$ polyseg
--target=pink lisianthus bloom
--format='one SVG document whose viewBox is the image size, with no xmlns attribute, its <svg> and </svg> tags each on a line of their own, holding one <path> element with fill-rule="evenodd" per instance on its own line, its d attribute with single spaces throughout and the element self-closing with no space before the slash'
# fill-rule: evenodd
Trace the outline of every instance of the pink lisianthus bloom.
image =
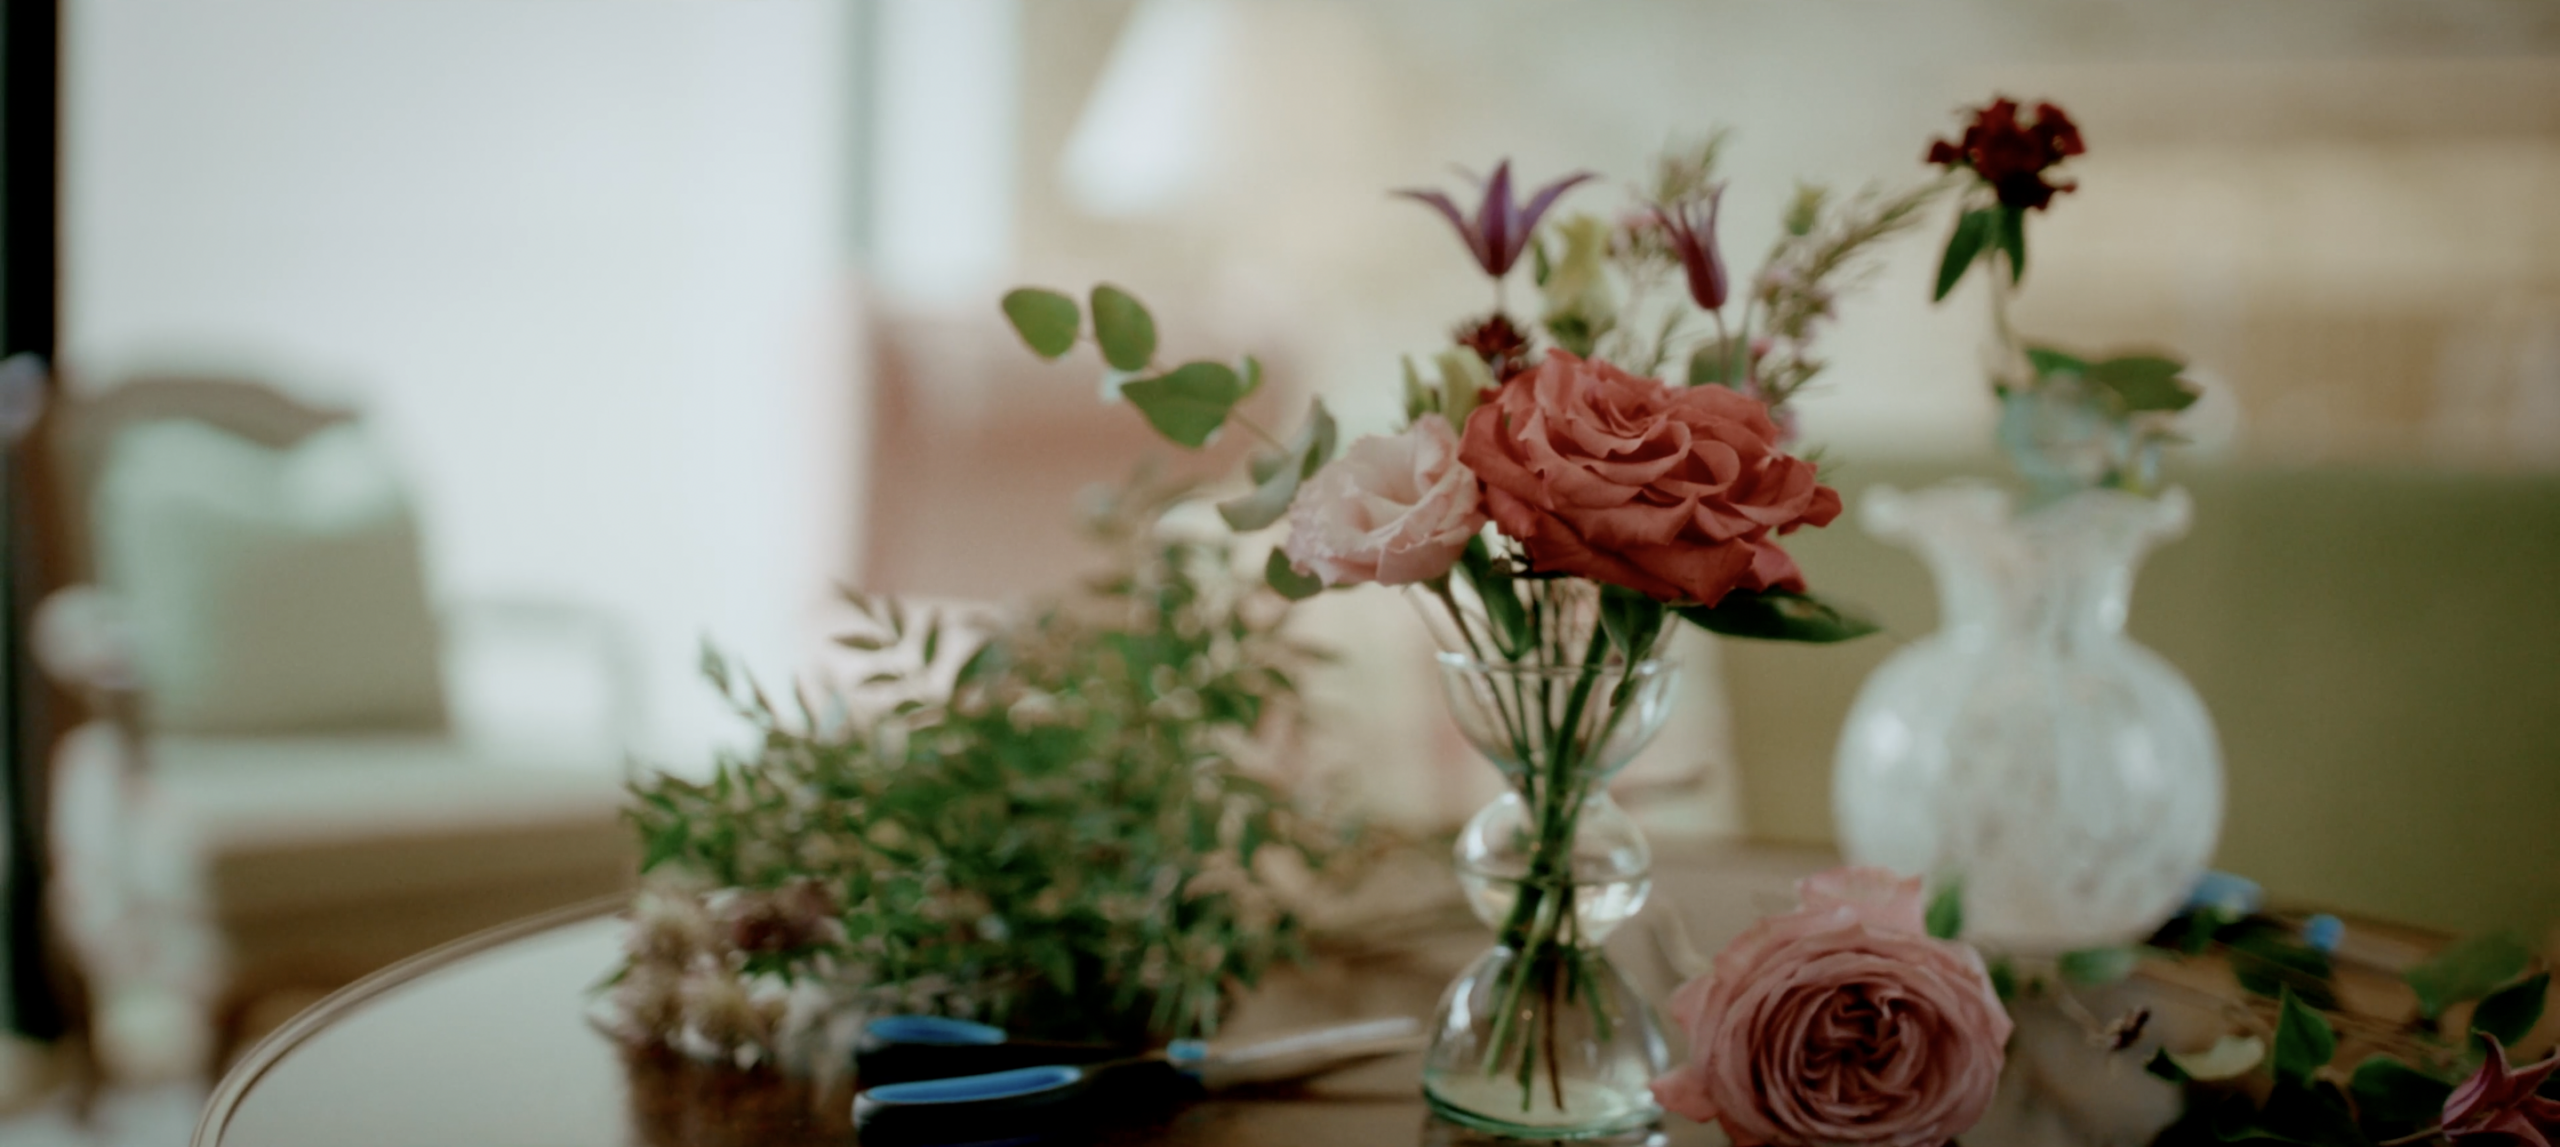
<svg viewBox="0 0 2560 1147">
<path fill-rule="evenodd" d="M 1989 1106 L 2001 1073 L 2011 1025 L 1978 954 L 1969 947 L 1926 935 L 1920 884 L 1877 869 L 1845 868 L 1810 877 L 1799 885 L 1802 908 L 1758 922 L 1717 956 L 1712 971 L 1680 988 L 1670 1008 L 1689 1038 L 1689 1063 L 1653 1081 L 1653 1093 L 1665 1108 L 1694 1119 L 1719 1122 L 1737 1147 L 1940 1146 L 1974 1126 Z"/>
<path fill-rule="evenodd" d="M 1501 531 L 1522 544 L 1535 571 L 1588 577 L 1667 601 L 1714 605 L 1733 589 L 1803 591 L 1803 575 L 1775 539 L 1800 527 L 1828 525 L 1843 508 L 1838 492 L 1817 482 L 1814 465 L 1782 452 L 1781 431 L 1762 402 L 1721 385 L 1679 388 L 1557 350 L 1538 366 L 1507 381 L 1469 416 L 1460 457 L 1484 482 L 1486 509 Z"/>
<path fill-rule="evenodd" d="M 2473 1135 L 2514 1142 L 2527 1147 L 2550 1147 L 2552 1134 L 2560 1131 L 2560 1101 L 2539 1096 L 2538 1089 L 2560 1069 L 2560 1052 L 2522 1069 L 2511 1069 L 2503 1046 L 2494 1038 L 2489 1038 L 2489 1054 L 2479 1070 L 2449 1095 L 2441 1112 L 2445 1138 L 2458 1142 Z"/>
<path fill-rule="evenodd" d="M 1289 517 L 1291 532 L 1283 549 L 1294 568 L 1331 586 L 1371 582 L 1400 586 L 1444 576 L 1486 522 L 1478 480 L 1458 459 L 1458 439 L 1446 419 L 1427 415 L 1399 435 L 1362 437 L 1311 479 L 1293 501 Z"/>
</svg>

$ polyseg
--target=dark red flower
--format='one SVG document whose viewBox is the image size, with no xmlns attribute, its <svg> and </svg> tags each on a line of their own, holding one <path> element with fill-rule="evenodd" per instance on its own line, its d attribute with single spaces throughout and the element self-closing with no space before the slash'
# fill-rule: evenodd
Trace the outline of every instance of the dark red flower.
<svg viewBox="0 0 2560 1147">
<path fill-rule="evenodd" d="M 1507 316 L 1497 312 L 1482 319 L 1461 323 L 1453 333 L 1454 341 L 1482 357 L 1496 381 L 1503 381 L 1529 365 L 1531 350 L 1529 339 Z"/>
<path fill-rule="evenodd" d="M 2023 209 L 2045 209 L 2055 193 L 2074 190 L 2075 184 L 2050 180 L 2045 173 L 2066 158 L 2086 152 L 2077 126 L 2061 108 L 2049 102 L 2038 103 L 2030 120 L 2021 121 L 2017 102 L 2002 97 L 1975 111 L 1960 141 L 1933 140 L 1925 161 L 1952 169 L 1967 167 L 1994 189 L 2003 205 Z"/>
<path fill-rule="evenodd" d="M 1513 203 L 1508 159 L 1498 163 L 1490 179 L 1485 182 L 1474 219 L 1470 220 L 1446 194 L 1429 190 L 1399 190 L 1395 194 L 1421 201 L 1442 213 L 1457 231 L 1481 268 L 1490 276 L 1500 278 L 1512 268 L 1525 249 L 1538 221 L 1564 191 L 1595 176 L 1587 172 L 1570 174 L 1536 191 L 1526 205 Z"/>
</svg>

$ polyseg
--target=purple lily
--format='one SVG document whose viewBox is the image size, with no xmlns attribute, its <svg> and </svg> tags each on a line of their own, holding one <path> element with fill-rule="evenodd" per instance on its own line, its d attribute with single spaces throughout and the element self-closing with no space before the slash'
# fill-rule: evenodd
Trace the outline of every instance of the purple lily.
<svg viewBox="0 0 2560 1147">
<path fill-rule="evenodd" d="M 1730 280 L 1716 244 L 1715 233 L 1723 188 L 1719 184 L 1706 198 L 1706 214 L 1702 225 L 1694 216 L 1694 202 L 1655 208 L 1654 217 L 1669 237 L 1684 266 L 1691 296 L 1700 307 L 1711 312 L 1719 311 L 1729 297 Z"/>
<path fill-rule="evenodd" d="M 1525 206 L 1513 203 L 1508 159 L 1501 161 L 1483 187 L 1482 199 L 1471 222 L 1448 196 L 1438 191 L 1409 189 L 1394 192 L 1438 209 L 1456 229 L 1481 268 L 1496 280 L 1507 274 L 1523 253 L 1538 221 L 1564 191 L 1595 176 L 1589 172 L 1576 172 L 1539 189 Z"/>
</svg>

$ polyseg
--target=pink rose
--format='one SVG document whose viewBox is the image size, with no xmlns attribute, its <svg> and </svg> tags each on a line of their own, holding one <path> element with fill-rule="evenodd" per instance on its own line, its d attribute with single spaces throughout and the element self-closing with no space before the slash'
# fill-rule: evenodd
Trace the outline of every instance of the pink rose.
<svg viewBox="0 0 2560 1147">
<path fill-rule="evenodd" d="M 1487 510 L 1501 531 L 1524 544 L 1534 569 L 1589 577 L 1667 600 L 1716 604 L 1731 590 L 1804 589 L 1801 573 L 1773 538 L 1805 525 L 1825 526 L 1842 510 L 1838 492 L 1816 482 L 1814 466 L 1779 450 L 1781 434 L 1762 403 L 1722 386 L 1678 387 L 1552 350 L 1545 362 L 1507 382 L 1468 418 L 1460 459 L 1483 480 Z"/>
<path fill-rule="evenodd" d="M 1289 515 L 1291 530 L 1284 549 L 1294 568 L 1331 586 L 1373 582 L 1400 586 L 1445 575 L 1486 521 L 1477 479 L 1458 459 L 1458 437 L 1445 419 L 1428 415 L 1397 436 L 1366 436 L 1352 443 L 1340 458 L 1320 470 L 1296 496 Z"/>
<path fill-rule="evenodd" d="M 1972 1127 L 1986 1111 L 1998 1084 L 2011 1025 L 1977 953 L 1964 945 L 1930 938 L 1921 928 L 1920 884 L 1871 869 L 1842 869 L 1811 877 L 1798 886 L 1804 907 L 1757 923 L 1717 956 L 1711 973 L 1681 987 L 1670 1007 L 1690 1039 L 1690 1062 L 1652 1083 L 1663 1107 L 1701 1121 L 1718 1121 L 1737 1147 L 1871 1144 L 1880 1147 L 1939 1147 Z"/>
</svg>

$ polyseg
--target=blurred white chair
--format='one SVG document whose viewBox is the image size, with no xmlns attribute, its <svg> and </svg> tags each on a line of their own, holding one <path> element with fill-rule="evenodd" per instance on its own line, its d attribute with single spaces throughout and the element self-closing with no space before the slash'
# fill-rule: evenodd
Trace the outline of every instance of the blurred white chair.
<svg viewBox="0 0 2560 1147">
<path fill-rule="evenodd" d="M 133 383 L 65 410 L 53 446 L 69 555 L 89 579 L 48 602 L 36 637 L 46 670 L 88 699 L 96 719 L 61 743 L 55 816 L 64 923 L 93 980 L 100 1051 L 110 1070 L 158 1077 L 202 1069 L 206 1053 L 237 1042 L 246 1009 L 265 996 L 326 991 L 400 958 L 485 926 L 626 886 L 635 854 L 619 818 L 631 693 L 620 636 L 608 618 L 565 604 L 511 602 L 432 608 L 413 513 L 392 467 L 348 413 L 309 407 L 254 384 L 188 380 Z"/>
</svg>

